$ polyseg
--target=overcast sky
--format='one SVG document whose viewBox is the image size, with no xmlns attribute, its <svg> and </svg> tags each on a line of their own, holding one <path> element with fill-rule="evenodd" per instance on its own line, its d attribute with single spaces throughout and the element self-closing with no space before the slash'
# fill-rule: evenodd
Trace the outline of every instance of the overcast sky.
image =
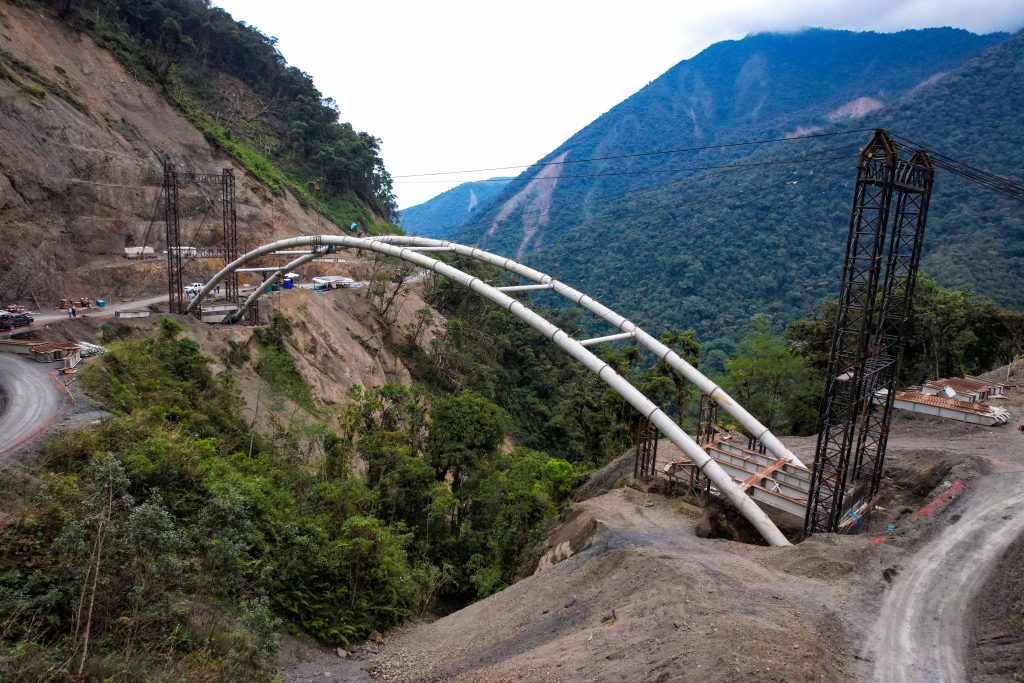
<svg viewBox="0 0 1024 683">
<path fill-rule="evenodd" d="M 312 75 L 320 91 L 338 102 L 343 119 L 383 140 L 382 155 L 394 182 L 400 208 L 417 204 L 465 180 L 491 177 L 497 173 L 471 173 L 437 179 L 400 177 L 409 174 L 527 164 L 542 157 L 588 123 L 680 61 L 721 40 L 740 38 L 751 33 L 817 27 L 886 31 L 937 26 L 961 27 L 978 33 L 1017 30 L 1024 24 L 1024 0 L 617 0 L 520 0 L 498 3 L 476 0 L 289 0 L 213 0 L 236 17 L 279 39 L 279 48 L 290 63 Z"/>
</svg>

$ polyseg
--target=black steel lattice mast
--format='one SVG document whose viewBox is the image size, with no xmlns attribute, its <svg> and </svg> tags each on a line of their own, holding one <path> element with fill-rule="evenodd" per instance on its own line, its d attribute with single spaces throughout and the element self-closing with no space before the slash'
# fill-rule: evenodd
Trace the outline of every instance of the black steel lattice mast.
<svg viewBox="0 0 1024 683">
<path fill-rule="evenodd" d="M 232 263 L 238 256 L 237 237 L 237 220 L 235 200 L 235 179 L 232 169 L 224 169 L 222 173 L 222 198 L 224 257 L 225 264 Z M 228 302 L 237 304 L 239 300 L 238 289 L 238 273 L 233 271 L 225 280 L 225 294 Z"/>
<path fill-rule="evenodd" d="M 168 275 L 169 311 L 173 313 L 183 313 L 185 309 L 182 276 L 182 256 L 178 208 L 178 196 L 177 173 L 174 166 L 167 162 L 164 167 L 166 242 Z"/>
<path fill-rule="evenodd" d="M 186 308 L 184 301 L 184 286 L 182 272 L 183 249 L 180 238 L 179 186 L 180 182 L 193 183 L 199 186 L 219 184 L 221 189 L 223 249 L 197 248 L 193 245 L 187 248 L 191 257 L 223 256 L 226 265 L 238 257 L 238 238 L 234 172 L 227 168 L 218 173 L 214 172 L 178 171 L 172 164 L 166 163 L 164 171 L 165 192 L 166 202 L 165 217 L 167 229 L 168 273 L 169 303 L 171 313 L 184 313 Z M 233 272 L 225 281 L 225 292 L 227 300 L 232 303 L 238 303 L 238 274 Z M 198 234 L 198 229 L 192 235 Z"/>
<path fill-rule="evenodd" d="M 805 533 L 835 531 L 856 526 L 857 516 L 846 514 L 872 498 L 878 487 L 882 473 L 895 392 L 898 381 L 933 181 L 933 169 L 928 153 L 918 150 L 907 159 L 900 158 L 900 150 L 886 132 L 877 129 L 860 156 L 837 319 L 821 412 L 819 433 L 805 523 Z"/>
<path fill-rule="evenodd" d="M 819 430 L 805 523 L 805 533 L 835 531 L 842 515 L 852 446 L 861 406 L 866 375 L 868 355 L 879 275 L 897 163 L 897 153 L 893 142 L 884 131 L 876 130 L 869 142 L 860 152 L 839 300 L 839 307 L 820 415 Z"/>
<path fill-rule="evenodd" d="M 877 490 L 881 477 L 895 393 L 902 365 L 906 329 L 912 310 L 911 306 L 922 247 L 934 174 L 929 154 L 919 149 L 907 160 L 899 159 L 895 179 L 896 200 L 882 289 L 881 308 L 877 333 L 872 342 L 872 354 L 891 361 L 879 390 L 866 398 L 864 417 L 856 453 L 853 478 L 865 499 L 870 498 Z"/>
</svg>

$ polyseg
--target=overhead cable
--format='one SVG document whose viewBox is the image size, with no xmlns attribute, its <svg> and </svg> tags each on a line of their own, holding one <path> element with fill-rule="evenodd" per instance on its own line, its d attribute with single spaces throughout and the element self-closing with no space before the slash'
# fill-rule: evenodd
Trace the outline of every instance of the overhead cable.
<svg viewBox="0 0 1024 683">
<path fill-rule="evenodd" d="M 815 133 L 775 138 L 729 142 L 665 150 L 647 151 L 626 154 L 555 161 L 497 167 L 396 175 L 392 176 L 393 179 L 447 175 L 521 169 L 527 169 L 536 167 L 557 166 L 581 163 L 676 154 L 701 151 L 716 150 L 746 146 L 786 142 L 790 142 L 868 132 L 874 128 L 861 128 L 824 133 Z"/>
</svg>

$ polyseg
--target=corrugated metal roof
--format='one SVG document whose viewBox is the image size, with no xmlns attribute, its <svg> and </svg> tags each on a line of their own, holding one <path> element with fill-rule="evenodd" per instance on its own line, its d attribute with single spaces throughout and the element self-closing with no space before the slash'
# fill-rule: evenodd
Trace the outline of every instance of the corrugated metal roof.
<svg viewBox="0 0 1024 683">
<path fill-rule="evenodd" d="M 930 381 L 925 384 L 927 386 L 941 390 L 943 386 L 949 386 L 959 393 L 971 392 L 988 393 L 995 387 L 1001 387 L 1001 385 L 996 385 L 973 379 L 960 377 L 961 378 L 946 378 Z"/>
<path fill-rule="evenodd" d="M 64 351 L 79 350 L 78 344 L 67 342 L 41 343 L 37 343 L 30 349 L 35 352 L 45 353 L 55 351 Z"/>
<path fill-rule="evenodd" d="M 897 391 L 895 395 L 896 399 L 943 408 L 968 412 L 975 412 L 981 414 L 990 414 L 990 408 L 984 404 L 976 403 L 968 403 L 933 395 L 925 395 L 913 392 Z"/>
</svg>

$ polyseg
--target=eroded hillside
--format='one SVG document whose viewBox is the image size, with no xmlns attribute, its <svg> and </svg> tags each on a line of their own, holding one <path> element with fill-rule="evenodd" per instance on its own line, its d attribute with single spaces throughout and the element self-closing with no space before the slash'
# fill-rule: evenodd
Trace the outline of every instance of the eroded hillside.
<svg viewBox="0 0 1024 683">
<path fill-rule="evenodd" d="M 163 291 L 166 277 L 162 260 L 129 264 L 123 257 L 124 246 L 147 244 L 163 251 L 162 163 L 165 159 L 189 169 L 214 170 L 233 167 L 236 175 L 240 246 L 253 245 L 274 237 L 337 231 L 334 226 L 303 206 L 287 190 L 277 197 L 221 152 L 156 90 L 147 86 L 84 33 L 73 32 L 50 16 L 0 1 L 0 240 L 0 290 L 7 299 L 31 302 L 33 294 L 44 308 L 63 296 L 132 297 Z M 191 244 L 217 246 L 221 227 L 216 195 L 205 200 L 197 188 L 183 189 L 182 239 Z"/>
</svg>

